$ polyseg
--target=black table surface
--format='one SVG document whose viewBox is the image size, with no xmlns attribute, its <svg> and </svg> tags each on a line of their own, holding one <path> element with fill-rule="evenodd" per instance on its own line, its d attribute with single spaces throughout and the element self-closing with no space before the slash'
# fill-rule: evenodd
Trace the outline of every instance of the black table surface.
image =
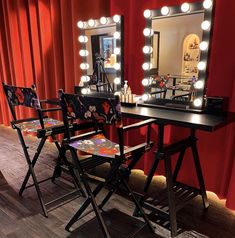
<svg viewBox="0 0 235 238">
<path fill-rule="evenodd" d="M 167 124 L 179 126 L 187 128 L 204 130 L 205 131 L 213 131 L 225 126 L 235 121 L 235 113 L 227 113 L 223 115 L 216 115 L 200 113 L 187 112 L 168 109 L 153 108 L 149 107 L 140 106 L 130 107 L 122 106 L 121 108 L 123 116 L 132 118 L 141 119 L 145 119 L 152 118 L 157 119 L 158 124 Z"/>
</svg>

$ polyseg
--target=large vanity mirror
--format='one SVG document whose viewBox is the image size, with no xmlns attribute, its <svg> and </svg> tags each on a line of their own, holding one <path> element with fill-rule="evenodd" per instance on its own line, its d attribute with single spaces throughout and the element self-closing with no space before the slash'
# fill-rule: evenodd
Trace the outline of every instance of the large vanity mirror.
<svg viewBox="0 0 235 238">
<path fill-rule="evenodd" d="M 85 94 L 91 91 L 106 92 L 113 92 L 119 89 L 123 80 L 123 17 L 118 15 L 114 15 L 113 17 L 102 17 L 99 19 L 91 19 L 87 21 L 78 21 L 77 25 L 80 30 L 80 35 L 77 40 L 81 43 L 81 48 L 79 53 L 82 58 L 82 62 L 80 65 L 81 71 L 82 69 L 82 74 L 79 87 L 74 87 L 81 91 Z"/>
<path fill-rule="evenodd" d="M 153 106 L 168 107 L 190 110 L 202 110 L 204 103 L 205 87 L 208 74 L 208 63 L 212 23 L 212 14 L 213 4 L 212 0 L 204 0 L 206 1 L 195 3 L 184 3 L 180 6 L 173 6 L 169 7 L 165 6 L 157 10 L 144 10 L 144 16 L 146 19 L 146 27 L 143 32 L 145 37 L 145 45 L 142 50 L 145 56 L 145 61 L 142 66 L 145 76 L 142 82 L 146 92 L 143 96 L 144 104 Z"/>
</svg>

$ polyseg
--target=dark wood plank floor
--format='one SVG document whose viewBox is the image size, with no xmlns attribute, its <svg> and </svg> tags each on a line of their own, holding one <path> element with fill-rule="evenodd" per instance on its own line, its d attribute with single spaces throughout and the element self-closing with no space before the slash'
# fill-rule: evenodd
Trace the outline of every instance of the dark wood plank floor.
<svg viewBox="0 0 235 238">
<path fill-rule="evenodd" d="M 92 214 L 84 218 L 73 226 L 72 232 L 65 231 L 64 227 L 83 201 L 82 196 L 76 199 L 50 211 L 48 219 L 43 216 L 34 188 L 27 189 L 24 193 L 22 198 L 18 196 L 18 191 L 25 175 L 27 168 L 21 147 L 15 131 L 10 128 L 0 126 L 0 231 L 0 237 L 16 238 L 35 237 L 81 237 L 96 238 L 103 237 L 98 225 Z M 205 237 L 220 238 L 235 238 L 235 213 L 225 208 L 224 202 L 218 200 L 216 196 L 208 192 L 210 202 L 210 206 L 207 212 L 203 212 L 201 199 L 199 197 L 193 200 L 177 214 L 177 219 L 183 232 L 176 237 L 180 238 L 193 237 L 201 238 Z M 128 200 L 120 195 L 115 195 L 107 205 L 106 212 L 104 216 L 113 237 L 126 237 L 126 233 L 134 230 L 143 223 L 139 220 L 130 216 L 134 208 L 132 203 Z M 48 142 L 44 148 L 40 160 L 35 169 L 39 178 L 44 178 L 52 174 L 55 161 L 57 157 L 57 152 L 54 146 Z M 63 179 L 60 179 L 54 184 L 49 181 L 45 182 L 40 186 L 42 190 L 44 199 L 47 201 L 68 191 L 69 187 L 67 182 L 69 179 L 67 175 L 63 175 Z M 134 236 L 139 238 L 162 237 L 170 237 L 170 232 L 156 224 L 156 235 L 151 234 L 146 227 Z M 136 190 L 140 191 L 143 186 L 145 177 L 142 171 L 134 170 L 129 181 L 130 185 Z M 155 177 L 150 190 L 150 194 L 154 193 L 163 187 L 165 183 L 164 178 Z M 30 153 L 33 154 L 38 141 L 36 138 L 29 136 L 26 143 L 30 145 Z M 103 167 L 95 171 L 96 175 L 102 176 L 108 168 Z"/>
</svg>

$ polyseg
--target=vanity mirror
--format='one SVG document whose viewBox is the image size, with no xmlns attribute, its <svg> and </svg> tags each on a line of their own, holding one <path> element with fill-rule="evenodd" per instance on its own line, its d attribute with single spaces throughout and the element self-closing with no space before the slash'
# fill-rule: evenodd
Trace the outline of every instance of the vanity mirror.
<svg viewBox="0 0 235 238">
<path fill-rule="evenodd" d="M 206 0 L 202 2 L 192 3 L 184 3 L 180 6 L 165 6 L 157 10 L 144 10 L 144 16 L 146 19 L 146 27 L 143 32 L 145 39 L 145 45 L 143 48 L 144 58 L 144 62 L 142 66 L 145 76 L 142 82 L 146 92 L 143 96 L 144 104 L 159 107 L 170 107 L 189 110 L 202 110 L 204 103 L 205 87 L 208 74 L 208 64 L 210 43 L 212 24 L 212 14 L 213 4 L 212 0 Z"/>
<path fill-rule="evenodd" d="M 86 93 L 90 91 L 100 91 L 113 92 L 119 89 L 123 80 L 123 17 L 118 15 L 114 15 L 113 17 L 102 17 L 99 19 L 91 19 L 87 21 L 78 21 L 77 25 L 80 30 L 80 35 L 77 40 L 80 42 L 81 46 L 79 53 L 82 58 L 82 62 L 80 65 L 81 71 L 82 69 L 82 74 L 79 87 L 82 91 L 82 93 Z"/>
</svg>

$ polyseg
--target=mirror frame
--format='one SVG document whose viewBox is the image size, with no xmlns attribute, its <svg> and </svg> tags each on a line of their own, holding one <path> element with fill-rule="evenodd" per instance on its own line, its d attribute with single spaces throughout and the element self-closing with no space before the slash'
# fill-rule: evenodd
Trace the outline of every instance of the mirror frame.
<svg viewBox="0 0 235 238">
<path fill-rule="evenodd" d="M 153 50 L 152 45 L 153 30 L 152 27 L 152 20 L 173 17 L 184 15 L 188 15 L 200 13 L 204 13 L 204 18 L 203 22 L 208 21 L 210 24 L 209 28 L 205 30 L 202 29 L 202 38 L 201 42 L 207 42 L 207 47 L 204 51 L 200 49 L 200 61 L 202 66 L 204 66 L 202 70 L 198 68 L 197 91 L 197 95 L 193 102 L 194 103 L 189 103 L 188 107 L 182 107 L 176 108 L 182 110 L 182 108 L 185 110 L 202 111 L 205 105 L 205 99 L 204 97 L 206 89 L 206 83 L 208 76 L 208 71 L 210 48 L 212 35 L 213 23 L 213 14 L 215 2 L 211 0 L 205 0 L 201 2 L 188 3 L 184 3 L 180 5 L 174 6 L 163 6 L 162 8 L 155 10 L 150 10 L 148 9 L 144 11 L 144 16 L 146 20 L 146 27 L 143 32 L 145 36 L 145 47 L 151 47 L 147 53 L 143 50 L 144 54 L 144 63 L 142 66 L 144 72 L 144 76 L 145 84 L 142 83 L 144 90 L 143 101 L 147 101 L 150 97 L 150 86 L 151 80 L 149 80 L 148 74 L 151 69 L 151 60 L 150 56 Z M 185 4 L 189 5 L 189 9 L 186 13 L 182 11 L 182 5 Z M 212 5 L 209 8 L 204 6 L 208 3 Z M 170 108 L 168 106 L 160 105 L 160 107 Z M 149 84 L 146 85 L 146 77 L 148 80 Z M 146 67 L 146 62 L 148 67 L 145 70 L 143 65 Z M 168 14 L 163 14 L 164 9 Z M 173 109 L 174 104 L 169 106 Z M 157 107 L 159 105 L 151 105 Z"/>
<path fill-rule="evenodd" d="M 81 93 L 87 93 L 90 91 L 89 86 L 90 77 L 88 75 L 88 68 L 86 67 L 90 67 L 88 63 L 87 56 L 86 54 L 82 55 L 80 54 L 81 50 L 87 50 L 86 47 L 87 41 L 85 33 L 86 30 L 89 30 L 101 28 L 116 27 L 115 33 L 118 32 L 118 37 L 116 38 L 114 34 L 114 38 L 116 39 L 116 48 L 120 48 L 120 53 L 116 55 L 116 63 L 119 64 L 120 68 L 118 69 L 113 68 L 116 72 L 116 77 L 115 75 L 116 82 L 112 84 L 113 88 L 113 91 L 117 90 L 120 88 L 124 81 L 124 45 L 123 34 L 124 30 L 123 28 L 124 24 L 123 20 L 123 16 L 119 15 L 115 15 L 111 17 L 102 17 L 99 19 L 90 19 L 87 21 L 79 21 L 77 22 L 77 26 L 80 30 L 80 34 L 78 37 L 78 41 L 80 42 L 81 46 L 79 53 L 82 59 L 80 66 L 82 73 L 80 80 L 83 84 L 82 88 L 86 89 L 86 92 L 84 91 Z M 94 25 L 91 24 L 93 21 Z M 92 52 L 87 52 L 90 53 Z"/>
</svg>

